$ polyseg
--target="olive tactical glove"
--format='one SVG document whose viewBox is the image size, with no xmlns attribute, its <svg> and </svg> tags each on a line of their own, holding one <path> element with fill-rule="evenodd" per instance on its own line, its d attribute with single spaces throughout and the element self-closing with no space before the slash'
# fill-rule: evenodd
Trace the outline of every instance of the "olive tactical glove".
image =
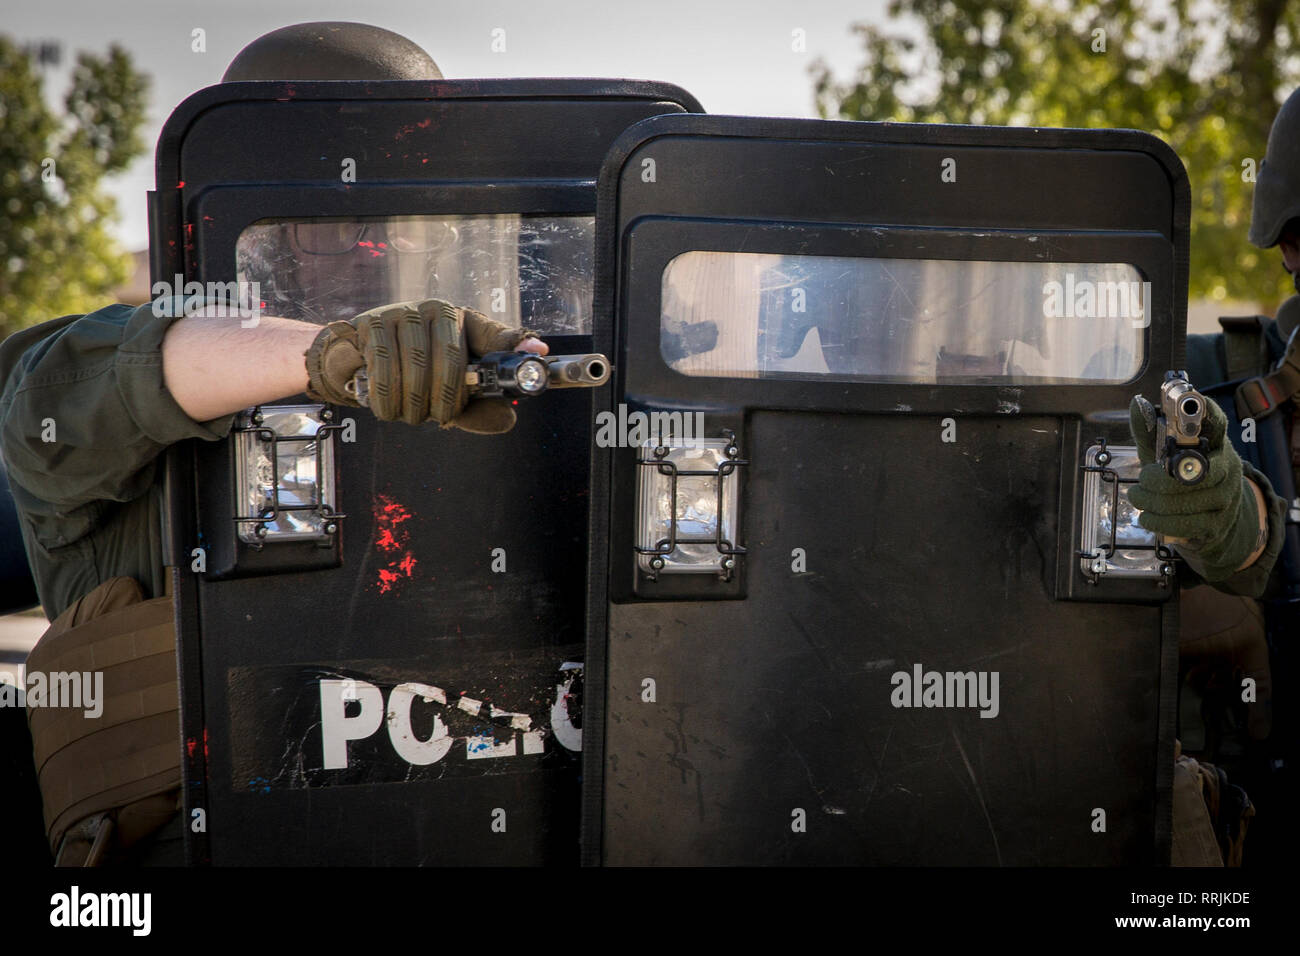
<svg viewBox="0 0 1300 956">
<path fill-rule="evenodd" d="M 1208 443 L 1208 467 L 1205 479 L 1191 486 L 1177 481 L 1156 460 L 1157 409 L 1141 395 L 1133 397 L 1130 407 L 1130 427 L 1142 464 L 1138 483 L 1130 488 L 1129 501 L 1140 510 L 1139 524 L 1145 529 L 1179 540 L 1178 552 L 1207 583 L 1225 580 L 1235 574 L 1259 548 L 1261 533 L 1258 501 L 1253 487 L 1244 476 L 1241 459 L 1226 438 L 1227 418 L 1215 401 L 1208 399 L 1202 433 Z"/>
<path fill-rule="evenodd" d="M 470 400 L 464 376 L 470 355 L 477 357 L 489 352 L 511 350 L 536 332 L 506 326 L 473 310 L 459 308 L 438 299 L 385 305 L 365 312 L 350 321 L 336 321 L 324 326 L 305 355 L 309 381 L 308 396 L 318 401 L 360 406 L 352 378 L 364 366 L 369 385 L 369 408 L 381 420 L 418 424 L 429 421 L 483 435 L 509 432 L 516 420 L 515 412 L 506 398 Z"/>
</svg>

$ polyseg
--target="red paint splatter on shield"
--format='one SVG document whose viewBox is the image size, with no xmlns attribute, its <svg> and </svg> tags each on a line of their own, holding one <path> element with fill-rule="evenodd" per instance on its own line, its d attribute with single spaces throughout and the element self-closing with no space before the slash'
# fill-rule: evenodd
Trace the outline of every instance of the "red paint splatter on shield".
<svg viewBox="0 0 1300 956">
<path fill-rule="evenodd" d="M 408 546 L 409 530 L 401 526 L 413 516 L 400 502 L 381 494 L 376 496 L 372 508 L 376 527 L 375 548 L 389 558 L 385 566 L 379 569 L 375 585 L 381 594 L 393 591 L 404 579 L 411 579 L 417 562 Z"/>
</svg>

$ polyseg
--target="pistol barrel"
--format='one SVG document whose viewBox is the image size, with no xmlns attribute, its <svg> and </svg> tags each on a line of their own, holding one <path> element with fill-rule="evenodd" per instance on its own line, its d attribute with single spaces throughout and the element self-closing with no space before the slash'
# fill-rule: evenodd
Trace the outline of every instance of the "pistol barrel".
<svg viewBox="0 0 1300 956">
<path fill-rule="evenodd" d="M 544 358 L 549 369 L 549 388 L 599 387 L 608 380 L 610 373 L 610 365 L 605 356 L 600 354 L 586 354 L 584 355 L 564 355 Z"/>
</svg>

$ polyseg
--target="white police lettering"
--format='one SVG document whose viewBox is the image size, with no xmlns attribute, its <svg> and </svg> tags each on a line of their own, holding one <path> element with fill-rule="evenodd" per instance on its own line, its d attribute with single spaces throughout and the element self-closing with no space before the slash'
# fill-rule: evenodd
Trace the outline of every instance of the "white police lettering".
<svg viewBox="0 0 1300 956">
<path fill-rule="evenodd" d="M 367 739 L 378 732 L 385 719 L 393 752 L 414 767 L 437 763 L 454 752 L 457 759 L 475 760 L 544 754 L 546 737 L 553 736 L 559 746 L 571 751 L 581 751 L 581 729 L 573 726 L 570 710 L 573 684 L 582 677 L 582 664 L 566 662 L 559 667 L 564 677 L 556 687 L 556 700 L 550 708 L 552 728 L 536 727 L 530 714 L 502 709 L 492 704 L 461 694 L 450 700 L 444 689 L 421 683 L 402 683 L 393 688 L 386 703 L 384 690 L 364 680 L 321 679 L 319 685 L 321 713 L 320 728 L 324 769 L 347 769 L 350 765 L 348 742 Z M 412 724 L 411 709 L 415 698 L 436 706 L 431 736 L 418 736 Z M 452 737 L 448 728 L 448 713 L 459 709 L 487 723 L 466 736 Z"/>
</svg>

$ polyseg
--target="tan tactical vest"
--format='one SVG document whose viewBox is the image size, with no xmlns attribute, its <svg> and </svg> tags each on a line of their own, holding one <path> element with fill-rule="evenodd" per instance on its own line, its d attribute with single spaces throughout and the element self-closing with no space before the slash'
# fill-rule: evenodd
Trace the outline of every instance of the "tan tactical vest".
<svg viewBox="0 0 1300 956">
<path fill-rule="evenodd" d="M 49 842 L 58 865 L 91 865 L 153 833 L 170 820 L 180 805 L 181 749 L 174 601 L 170 595 L 145 601 L 139 583 L 130 577 L 116 577 L 104 582 L 72 605 L 52 623 L 27 658 L 27 674 L 103 673 L 102 712 L 95 718 L 80 707 L 28 706 L 28 717 Z"/>
</svg>

